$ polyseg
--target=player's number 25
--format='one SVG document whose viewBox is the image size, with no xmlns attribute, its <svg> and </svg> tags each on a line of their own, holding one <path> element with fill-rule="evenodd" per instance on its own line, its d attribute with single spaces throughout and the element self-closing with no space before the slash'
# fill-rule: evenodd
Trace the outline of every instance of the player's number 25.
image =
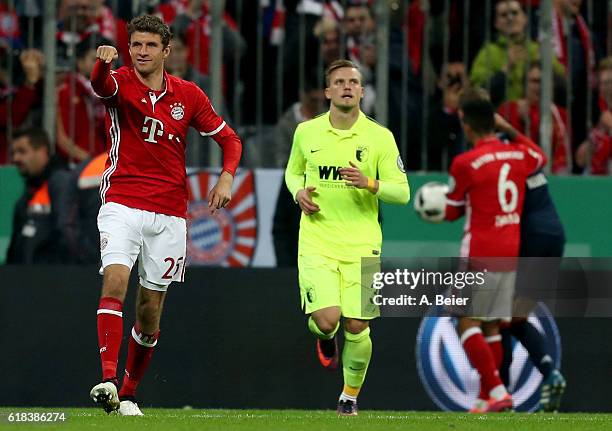
<svg viewBox="0 0 612 431">
<path fill-rule="evenodd" d="M 508 178 L 511 166 L 507 163 L 504 163 L 500 169 L 498 181 L 498 199 L 501 207 L 504 212 L 509 213 L 514 212 L 517 208 L 519 192 L 516 184 L 512 180 Z"/>
</svg>

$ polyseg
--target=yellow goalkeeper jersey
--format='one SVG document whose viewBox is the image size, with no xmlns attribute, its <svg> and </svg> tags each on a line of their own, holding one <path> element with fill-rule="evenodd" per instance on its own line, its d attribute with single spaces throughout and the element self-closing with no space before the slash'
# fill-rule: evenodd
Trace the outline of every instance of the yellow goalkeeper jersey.
<svg viewBox="0 0 612 431">
<path fill-rule="evenodd" d="M 299 124 L 295 132 L 290 156 L 285 174 L 285 181 L 294 198 L 299 190 L 311 186 L 316 188 L 311 197 L 321 210 L 309 216 L 302 213 L 299 237 L 299 255 L 318 254 L 345 261 L 358 261 L 362 257 L 379 256 L 382 243 L 382 233 L 378 218 L 378 199 L 391 203 L 406 204 L 410 196 L 408 181 L 393 135 L 389 130 L 367 117 L 361 111 L 357 120 L 350 130 L 335 129 L 331 124 L 329 111 L 311 120 Z M 350 167 L 349 161 L 353 162 L 366 177 L 380 180 L 377 194 L 349 185 L 341 178 L 339 168 Z"/>
</svg>

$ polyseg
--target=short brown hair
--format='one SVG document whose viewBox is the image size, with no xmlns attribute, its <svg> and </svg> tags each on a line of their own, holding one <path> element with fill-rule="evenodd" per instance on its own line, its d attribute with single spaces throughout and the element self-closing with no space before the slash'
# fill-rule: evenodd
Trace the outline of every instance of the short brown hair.
<svg viewBox="0 0 612 431">
<path fill-rule="evenodd" d="M 494 8 L 495 12 L 498 6 L 505 3 L 516 3 L 520 6 L 521 12 L 525 13 L 522 3 L 520 0 L 497 0 L 495 3 Z"/>
<path fill-rule="evenodd" d="M 135 32 L 143 32 L 157 34 L 161 37 L 161 41 L 164 48 L 167 47 L 172 37 L 172 34 L 169 28 L 159 17 L 152 15 L 142 15 L 135 18 L 130 21 L 127 27 L 128 33 L 128 38 L 131 42 L 131 35 Z"/>
<path fill-rule="evenodd" d="M 338 69 L 343 68 L 356 68 L 359 73 L 361 78 L 361 72 L 355 63 L 349 60 L 343 59 L 339 59 L 334 61 L 333 61 L 327 69 L 325 73 L 325 81 L 327 86 L 331 85 L 330 84 L 330 77 L 333 72 Z"/>
<path fill-rule="evenodd" d="M 468 125 L 478 134 L 485 134 L 494 132 L 495 128 L 495 109 L 490 100 L 488 93 L 483 89 L 479 87 L 473 87 L 463 90 L 459 99 L 459 108 L 463 113 L 463 122 Z"/>
<path fill-rule="evenodd" d="M 50 153 L 51 147 L 49 136 L 45 130 L 39 127 L 33 126 L 30 127 L 19 129 L 14 132 L 12 137 L 13 141 L 22 138 L 27 138 L 32 148 L 36 149 L 45 148 Z"/>
</svg>

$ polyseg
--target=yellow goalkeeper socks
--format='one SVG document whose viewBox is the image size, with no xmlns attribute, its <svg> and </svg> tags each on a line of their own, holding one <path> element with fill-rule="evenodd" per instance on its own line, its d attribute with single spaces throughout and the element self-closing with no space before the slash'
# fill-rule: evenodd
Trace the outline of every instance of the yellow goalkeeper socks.
<svg viewBox="0 0 612 431">
<path fill-rule="evenodd" d="M 359 392 L 359 390 L 363 384 L 369 363 L 371 358 L 372 348 L 372 344 L 370 336 L 370 327 L 357 334 L 353 334 L 347 331 L 344 332 L 345 340 L 342 356 L 344 381 L 344 393 L 349 396 L 355 393 L 354 398 Z"/>
</svg>

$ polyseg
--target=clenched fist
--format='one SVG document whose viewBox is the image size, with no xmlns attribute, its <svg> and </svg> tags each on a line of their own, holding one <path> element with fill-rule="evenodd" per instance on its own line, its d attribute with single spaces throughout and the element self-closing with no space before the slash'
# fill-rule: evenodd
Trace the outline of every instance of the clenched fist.
<svg viewBox="0 0 612 431">
<path fill-rule="evenodd" d="M 115 47 L 111 46 L 103 45 L 97 48 L 96 58 L 100 59 L 106 63 L 109 63 L 114 60 L 118 58 L 118 53 Z"/>
</svg>

